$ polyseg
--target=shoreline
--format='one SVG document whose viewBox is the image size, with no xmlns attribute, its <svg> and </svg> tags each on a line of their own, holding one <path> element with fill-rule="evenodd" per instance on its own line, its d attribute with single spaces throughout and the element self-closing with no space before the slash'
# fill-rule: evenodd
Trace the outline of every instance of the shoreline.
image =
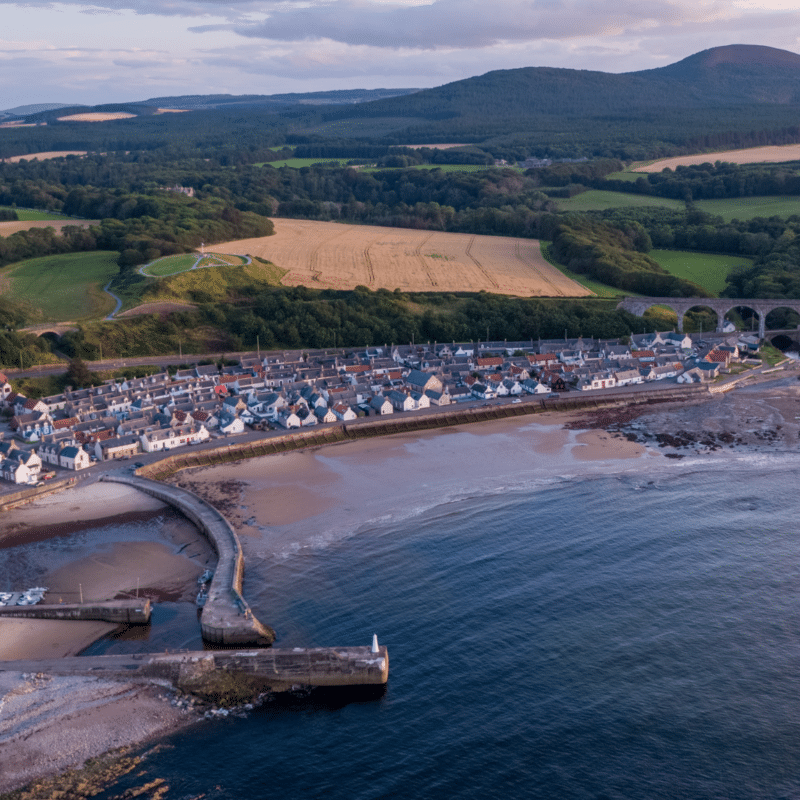
<svg viewBox="0 0 800 800">
<path fill-rule="evenodd" d="M 486 476 L 519 477 L 521 487 L 535 485 L 538 476 L 604 474 L 612 464 L 626 471 L 674 464 L 669 458 L 680 451 L 709 453 L 727 446 L 746 453 L 752 447 L 770 448 L 775 441 L 770 432 L 778 429 L 796 443 L 800 427 L 793 418 L 800 395 L 796 382 L 704 398 L 699 402 L 554 411 L 333 443 L 341 446 L 317 446 L 209 467 L 196 467 L 176 473 L 168 482 L 192 489 L 216 506 L 240 534 L 251 580 L 264 580 L 262 569 L 280 555 L 307 546 L 322 547 L 365 524 L 376 525 L 395 509 L 414 514 L 430 505 L 446 503 L 472 485 L 486 491 Z M 9 514 L 15 525 L 10 538 L 0 538 L 0 549 L 10 549 L 122 521 L 135 523 L 163 512 L 164 505 L 133 490 L 114 484 L 94 483 L 61 493 Z M 42 714 L 41 728 L 31 733 L 31 748 L 51 728 L 61 741 L 65 731 L 80 730 L 87 749 L 73 754 L 73 764 L 117 747 L 129 718 L 145 708 L 153 724 L 130 744 L 141 744 L 197 720 L 181 712 L 158 715 L 160 711 L 173 710 L 158 698 L 158 689 L 149 697 L 141 686 L 98 702 L 98 709 L 105 709 L 101 730 L 124 729 L 104 739 L 87 720 L 67 707 L 67 691 Z M 25 748 L 21 737 L 6 735 L 7 708 L 0 710 L 0 759 Z M 102 553 L 102 570 L 133 557 L 133 549 L 107 547 Z M 95 554 L 85 555 L 66 566 L 67 582 L 76 580 L 79 560 L 91 572 L 99 562 Z M 12 690 L 44 698 L 45 684 L 39 686 L 17 676 Z M 457 463 L 459 480 L 442 482 L 442 470 Z M 726 425 L 741 428 L 731 444 L 725 440 Z M 65 762 L 45 770 L 41 775 L 58 773 L 71 766 Z M 167 554 L 149 548 L 150 564 Z M 45 522 L 55 516 L 60 520 L 56 534 Z M 113 486 L 123 494 L 112 498 L 102 490 Z M 742 430 L 751 419 L 759 421 L 760 429 Z M 518 485 L 500 481 L 498 492 Z M 199 536 L 184 532 L 185 541 Z M 426 486 L 437 487 L 429 497 Z"/>
</svg>

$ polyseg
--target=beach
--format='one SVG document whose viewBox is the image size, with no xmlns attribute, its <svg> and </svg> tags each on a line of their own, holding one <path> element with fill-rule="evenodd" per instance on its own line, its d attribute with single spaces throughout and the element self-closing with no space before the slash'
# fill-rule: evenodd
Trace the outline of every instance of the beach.
<svg viewBox="0 0 800 800">
<path fill-rule="evenodd" d="M 616 474 L 632 476 L 674 468 L 676 458 L 690 454 L 719 459 L 732 449 L 738 454 L 797 445 L 798 389 L 786 377 L 772 385 L 734 392 L 697 403 L 638 408 L 633 415 L 620 411 L 553 413 L 344 443 L 177 473 L 170 481 L 195 492 L 221 509 L 240 535 L 246 559 L 244 592 L 259 619 L 270 625 L 270 570 L 282 559 L 309 548 L 315 551 L 353 537 L 366 525 L 381 527 L 382 521 L 409 518 L 474 497 L 532 490 L 555 482 Z M 199 566 L 213 562 L 213 555 L 194 527 L 151 498 L 123 486 L 100 483 L 69 490 L 7 515 L 0 544 L 7 554 L 25 553 L 17 568 L 46 569 L 42 581 L 66 600 L 74 597 L 76 584 L 93 599 L 146 590 L 155 598 L 190 599 Z M 147 688 L 116 684 L 99 688 L 96 703 L 78 712 L 70 702 L 73 692 L 58 677 L 39 682 L 0 672 L 6 697 L 24 695 L 38 710 L 27 727 L 18 730 L 9 722 L 13 704 L 0 704 L 0 760 L 21 759 L 19 753 L 46 746 L 53 731 L 59 731 L 62 751 L 74 727 L 82 731 L 77 744 L 44 771 L 59 771 L 120 743 L 140 741 L 187 723 L 191 715 L 161 713 L 170 708 Z M 72 629 L 73 622 L 36 627 L 32 621 L 0 620 L 0 659 L 54 657 L 75 653 L 111 627 L 99 622 Z M 122 520 L 131 531 L 113 542 L 97 533 L 110 520 Z M 158 534 L 137 538 L 140 525 L 161 519 Z M 144 721 L 126 730 L 126 720 L 141 707 Z M 47 545 L 58 540 L 78 543 L 68 551 Z M 0 791 L 22 782 L 3 776 Z M 89 697 L 98 681 L 83 687 Z M 82 532 L 92 530 L 91 542 Z"/>
</svg>

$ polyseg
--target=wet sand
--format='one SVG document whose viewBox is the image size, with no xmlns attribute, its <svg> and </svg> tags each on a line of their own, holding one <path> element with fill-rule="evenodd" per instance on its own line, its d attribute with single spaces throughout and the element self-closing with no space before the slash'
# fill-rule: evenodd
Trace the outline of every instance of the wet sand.
<svg viewBox="0 0 800 800">
<path fill-rule="evenodd" d="M 170 482 L 195 492 L 220 509 L 239 532 L 247 559 L 258 558 L 324 537 L 403 509 L 409 511 L 447 501 L 462 494 L 547 476 L 585 470 L 584 461 L 596 462 L 590 469 L 602 469 L 604 462 L 642 458 L 646 448 L 621 436 L 592 431 L 584 435 L 565 429 L 565 423 L 581 418 L 579 412 L 544 414 L 535 418 L 509 418 L 484 423 L 394 435 L 236 462 L 216 467 L 185 470 L 172 477 Z"/>
</svg>

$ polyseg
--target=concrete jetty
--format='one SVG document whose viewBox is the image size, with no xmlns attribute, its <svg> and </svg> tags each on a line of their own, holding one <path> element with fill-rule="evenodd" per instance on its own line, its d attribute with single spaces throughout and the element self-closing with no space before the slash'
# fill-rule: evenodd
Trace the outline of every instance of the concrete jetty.
<svg viewBox="0 0 800 800">
<path fill-rule="evenodd" d="M 104 475 L 102 480 L 129 485 L 176 508 L 196 525 L 209 540 L 218 557 L 218 562 L 208 593 L 208 598 L 202 611 L 201 622 L 202 637 L 207 642 L 229 646 L 270 645 L 275 639 L 275 632 L 257 620 L 242 595 L 242 585 L 244 570 L 244 558 L 238 536 L 221 513 L 192 492 L 128 474 L 118 472 Z"/>
<path fill-rule="evenodd" d="M 126 600 L 100 601 L 78 604 L 38 604 L 34 606 L 8 606 L 0 607 L 0 617 L 13 617 L 66 620 L 97 620 L 121 624 L 148 624 L 151 616 L 151 603 L 148 598 Z"/>
<path fill-rule="evenodd" d="M 199 694 L 209 694 L 220 688 L 228 691 L 232 681 L 252 692 L 284 691 L 294 686 L 312 687 L 375 686 L 385 685 L 388 681 L 389 657 L 385 646 L 365 647 L 311 648 L 205 651 L 194 651 L 177 653 L 100 656 L 0 662 L 0 672 L 39 673 L 69 675 L 89 675 L 111 679 L 138 680 L 166 680 L 181 689 Z"/>
</svg>

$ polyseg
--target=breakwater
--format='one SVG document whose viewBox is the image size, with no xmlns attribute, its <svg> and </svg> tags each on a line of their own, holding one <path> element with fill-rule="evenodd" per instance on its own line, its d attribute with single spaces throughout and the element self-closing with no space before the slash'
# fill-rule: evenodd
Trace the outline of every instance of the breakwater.
<svg viewBox="0 0 800 800">
<path fill-rule="evenodd" d="M 0 607 L 0 617 L 6 617 L 69 620 L 97 620 L 121 624 L 148 624 L 151 616 L 151 603 L 148 598 L 127 600 L 101 601 L 78 604 L 42 604 L 34 606 L 14 606 Z"/>
<path fill-rule="evenodd" d="M 221 513 L 190 491 L 157 483 L 141 477 L 119 473 L 108 473 L 101 480 L 129 485 L 176 508 L 196 525 L 209 540 L 218 558 L 218 563 L 208 591 L 208 598 L 201 615 L 201 630 L 203 639 L 211 643 L 230 646 L 269 645 L 275 640 L 275 631 L 257 621 L 242 594 L 244 558 L 238 536 Z"/>
<path fill-rule="evenodd" d="M 708 387 L 704 385 L 689 385 L 678 387 L 672 385 L 668 387 L 602 395 L 595 393 L 571 393 L 562 397 L 525 400 L 521 403 L 465 408 L 456 406 L 420 416 L 412 412 L 361 420 L 264 437 L 260 440 L 172 455 L 137 470 L 135 474 L 161 481 L 184 469 L 196 467 L 209 467 L 244 459 L 259 457 L 313 447 L 319 447 L 346 441 L 464 425 L 549 412 L 591 410 L 609 407 L 648 405 L 670 402 L 683 402 L 696 400 L 708 396 Z"/>
<path fill-rule="evenodd" d="M 248 695 L 266 691 L 284 691 L 294 686 L 312 687 L 379 686 L 388 682 L 389 658 L 386 646 L 333 648 L 307 648 L 212 651 L 191 651 L 175 653 L 118 655 L 0 662 L 0 672 L 41 673 L 67 675 L 91 675 L 110 679 L 139 680 L 165 680 L 186 691 L 202 695 L 230 692 L 233 686 Z"/>
</svg>

